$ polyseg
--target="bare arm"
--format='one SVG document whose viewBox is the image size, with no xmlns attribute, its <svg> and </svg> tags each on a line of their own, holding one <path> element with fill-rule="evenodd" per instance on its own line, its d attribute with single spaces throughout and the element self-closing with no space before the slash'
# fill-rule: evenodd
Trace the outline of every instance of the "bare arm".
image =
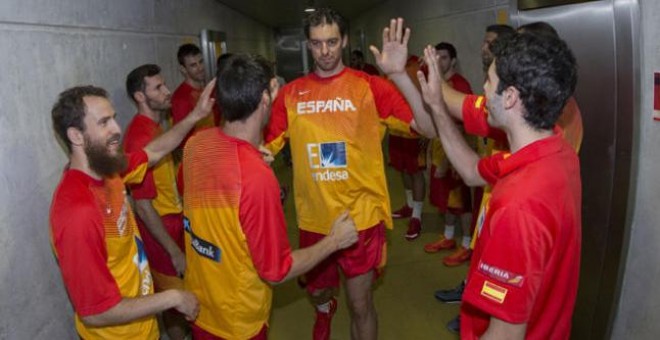
<svg viewBox="0 0 660 340">
<path fill-rule="evenodd" d="M 212 110 L 215 100 L 211 98 L 211 94 L 215 86 L 216 79 L 212 79 L 206 86 L 199 98 L 195 107 L 192 112 L 181 121 L 166 132 L 148 144 L 144 149 L 148 156 L 150 166 L 154 165 L 178 146 L 190 130 L 194 127 L 197 122 L 210 114 Z"/>
<path fill-rule="evenodd" d="M 442 95 L 440 79 L 440 75 L 436 61 L 437 57 L 436 51 L 433 47 L 429 46 L 424 50 L 426 62 L 429 66 L 429 77 L 428 82 L 422 73 L 417 72 L 425 102 L 429 105 L 433 113 L 435 122 L 443 148 L 451 163 L 461 176 L 465 183 L 470 186 L 481 186 L 487 184 L 478 171 L 477 166 L 479 159 L 478 155 L 469 145 L 458 128 L 456 126 L 449 114 Z"/>
<path fill-rule="evenodd" d="M 464 99 L 465 101 L 466 94 L 456 90 L 449 85 L 441 76 L 440 78 L 442 85 L 442 95 L 444 99 L 449 114 L 454 118 L 460 121 L 463 121 L 463 114 L 462 112 Z"/>
<path fill-rule="evenodd" d="M 526 328 L 527 324 L 512 324 L 493 317 L 490 318 L 490 323 L 488 328 L 481 338 L 485 340 L 497 340 L 501 339 L 512 340 L 521 339 L 521 340 L 525 338 Z"/>
<path fill-rule="evenodd" d="M 381 69 L 397 86 L 406 99 L 413 112 L 414 120 L 411 127 L 418 132 L 427 137 L 432 138 L 437 136 L 431 116 L 426 110 L 420 94 L 414 84 L 405 71 L 405 66 L 407 58 L 408 50 L 407 46 L 410 35 L 410 28 L 403 29 L 403 19 L 400 18 L 396 19 L 391 19 L 389 27 L 384 28 L 383 33 L 383 41 L 382 52 L 378 50 L 375 46 L 369 46 L 378 65 Z"/>
<path fill-rule="evenodd" d="M 294 250 L 291 255 L 293 259 L 291 268 L 284 279 L 279 282 L 271 282 L 271 284 L 281 283 L 305 273 L 311 269 L 328 256 L 338 250 L 346 248 L 352 245 L 358 240 L 358 236 L 355 224 L 348 214 L 348 212 L 344 212 L 334 221 L 333 226 L 329 235 L 325 237 L 319 242 L 310 247 Z"/>
<path fill-rule="evenodd" d="M 153 206 L 152 200 L 146 199 L 135 199 L 136 211 L 137 213 L 144 223 L 147 229 L 160 245 L 167 251 L 170 256 L 171 260 L 178 275 L 182 276 L 184 274 L 186 266 L 185 255 L 173 239 L 167 232 L 158 213 Z"/>
<path fill-rule="evenodd" d="M 124 298 L 116 305 L 103 313 L 82 317 L 82 322 L 90 326 L 99 327 L 123 324 L 161 312 L 168 309 L 174 308 L 185 316 L 187 320 L 191 321 L 195 319 L 199 311 L 199 304 L 197 299 L 192 293 L 180 290 L 169 290 L 159 293 L 133 298 Z"/>
</svg>

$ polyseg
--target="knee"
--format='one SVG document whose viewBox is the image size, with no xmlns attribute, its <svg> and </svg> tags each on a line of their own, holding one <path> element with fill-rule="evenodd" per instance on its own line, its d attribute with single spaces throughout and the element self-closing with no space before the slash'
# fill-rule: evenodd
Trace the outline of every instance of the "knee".
<svg viewBox="0 0 660 340">
<path fill-rule="evenodd" d="M 374 308 L 373 301 L 371 296 L 366 296 L 362 298 L 352 299 L 349 302 L 349 306 L 354 317 L 359 319 L 364 318 L 368 318 L 370 314 L 374 312 Z"/>
<path fill-rule="evenodd" d="M 330 301 L 336 294 L 337 289 L 335 288 L 328 288 L 324 289 L 318 290 L 308 293 L 311 301 L 314 305 L 321 305 L 326 303 Z"/>
</svg>

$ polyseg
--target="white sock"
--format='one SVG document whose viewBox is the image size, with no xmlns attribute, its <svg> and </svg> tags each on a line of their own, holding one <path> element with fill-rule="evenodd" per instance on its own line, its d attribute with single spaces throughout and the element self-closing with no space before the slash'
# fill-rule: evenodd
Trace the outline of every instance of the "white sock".
<svg viewBox="0 0 660 340">
<path fill-rule="evenodd" d="M 421 220 L 421 217 L 423 205 L 424 202 L 422 201 L 413 201 L 412 204 L 412 218 L 416 218 Z"/>
<path fill-rule="evenodd" d="M 444 237 L 449 240 L 453 239 L 454 238 L 455 226 L 453 225 L 445 225 L 444 233 Z"/>
<path fill-rule="evenodd" d="M 406 189 L 405 191 L 407 206 L 409 207 L 413 207 L 413 194 L 412 190 L 410 190 Z"/>
<path fill-rule="evenodd" d="M 329 313 L 330 309 L 330 301 L 327 302 L 323 304 L 317 305 L 316 304 L 316 308 L 319 312 L 324 313 Z"/>
<path fill-rule="evenodd" d="M 470 247 L 471 241 L 471 237 L 469 236 L 463 236 L 462 241 L 462 245 L 465 249 L 469 249 Z"/>
</svg>

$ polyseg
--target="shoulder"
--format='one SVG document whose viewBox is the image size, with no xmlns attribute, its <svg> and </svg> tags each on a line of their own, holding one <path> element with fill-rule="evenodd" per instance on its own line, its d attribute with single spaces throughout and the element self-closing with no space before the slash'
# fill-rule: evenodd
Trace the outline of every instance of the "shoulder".
<svg viewBox="0 0 660 340">
<path fill-rule="evenodd" d="M 256 190 L 258 191 L 276 188 L 279 190 L 279 184 L 272 170 L 268 164 L 266 164 L 258 150 L 248 144 L 238 144 L 237 148 L 243 186 L 250 191 Z"/>
<path fill-rule="evenodd" d="M 60 223 L 67 222 L 67 225 L 76 220 L 83 219 L 91 214 L 96 214 L 97 211 L 93 195 L 90 189 L 92 179 L 87 177 L 86 175 L 78 171 L 72 170 L 66 170 L 54 193 L 51 208 L 51 221 L 54 227 L 58 227 Z"/>
</svg>

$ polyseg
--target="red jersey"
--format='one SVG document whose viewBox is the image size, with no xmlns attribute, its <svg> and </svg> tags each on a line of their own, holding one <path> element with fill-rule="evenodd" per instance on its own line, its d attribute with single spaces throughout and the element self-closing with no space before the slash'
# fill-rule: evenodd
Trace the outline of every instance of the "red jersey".
<svg viewBox="0 0 660 340">
<path fill-rule="evenodd" d="M 169 153 L 155 165 L 149 168 L 143 181 L 129 186 L 133 198 L 137 200 L 143 199 L 150 200 L 159 216 L 176 215 L 180 220 L 183 209 L 182 204 L 176 185 L 176 175 L 174 162 L 172 157 Z M 123 144 L 126 152 L 135 152 L 143 149 L 153 140 L 162 134 L 163 130 L 159 124 L 143 114 L 136 114 L 126 130 Z M 149 260 L 151 269 L 165 275 L 173 276 L 177 275 L 170 256 L 160 243 L 153 237 L 141 219 L 137 216 L 138 224 Z M 163 220 L 165 229 L 173 240 L 183 248 L 182 242 L 183 238 L 183 227 L 181 223 L 169 222 L 165 221 L 177 221 L 175 217 L 171 216 Z"/>
<path fill-rule="evenodd" d="M 558 129 L 555 135 L 533 143 L 510 155 L 501 153 L 481 160 L 479 164 L 479 172 L 493 187 L 490 202 L 486 209 L 483 226 L 474 250 L 461 309 L 461 338 L 476 339 L 486 332 L 491 316 L 513 324 L 527 323 L 526 339 L 569 339 L 571 320 L 577 291 L 580 260 L 581 228 L 581 186 L 579 163 L 575 150 L 562 138 Z"/>
<path fill-rule="evenodd" d="M 172 122 L 175 124 L 184 119 L 194 109 L 203 89 L 197 89 L 193 87 L 184 80 L 177 88 L 172 95 L 171 100 L 172 108 L 171 106 Z M 188 133 L 181 143 L 182 147 L 195 132 L 208 128 L 220 125 L 221 119 L 221 114 L 217 104 L 213 106 L 213 114 L 208 116 L 197 122 L 194 129 Z M 215 98 L 215 91 L 213 91 L 212 98 Z"/>
<path fill-rule="evenodd" d="M 472 92 L 471 87 L 469 83 L 464 77 L 457 73 L 454 73 L 447 81 L 452 88 L 462 93 L 469 94 L 473 93 Z"/>
<path fill-rule="evenodd" d="M 126 175 L 97 180 L 78 170 L 68 169 L 64 171 L 62 178 L 54 194 L 50 215 L 51 227 L 51 241 L 69 297 L 75 311 L 75 322 L 78 333 L 85 339 L 157 339 L 159 334 L 156 318 L 152 316 L 121 325 L 102 327 L 90 327 L 81 322 L 81 317 L 103 313 L 116 305 L 124 298 L 133 298 L 153 293 L 152 280 L 148 264 L 132 210 L 128 201 L 124 184 L 142 180 L 147 168 L 147 154 L 141 151 L 128 154 L 129 166 Z"/>
</svg>

